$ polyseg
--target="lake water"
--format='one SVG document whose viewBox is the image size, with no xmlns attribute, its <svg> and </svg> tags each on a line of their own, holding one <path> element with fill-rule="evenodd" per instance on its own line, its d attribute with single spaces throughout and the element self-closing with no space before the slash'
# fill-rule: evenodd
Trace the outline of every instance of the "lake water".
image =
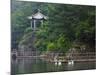
<svg viewBox="0 0 100 75">
<path fill-rule="evenodd" d="M 41 59 L 26 58 L 23 58 L 14 60 L 12 58 L 11 65 L 11 75 L 21 74 L 36 73 L 51 72 L 66 71 L 81 70 L 95 69 L 96 67 L 95 63 L 96 64 L 95 62 L 79 62 L 81 63 L 77 62 L 79 63 L 75 62 L 74 65 L 69 65 L 66 63 L 62 63 L 62 65 L 55 65 L 55 63 L 51 63 L 43 60 Z"/>
</svg>

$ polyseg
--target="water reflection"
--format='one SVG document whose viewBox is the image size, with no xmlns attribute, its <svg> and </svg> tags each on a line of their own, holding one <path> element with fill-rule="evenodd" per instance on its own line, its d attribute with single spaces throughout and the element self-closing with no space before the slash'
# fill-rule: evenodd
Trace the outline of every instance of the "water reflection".
<svg viewBox="0 0 100 75">
<path fill-rule="evenodd" d="M 18 60 L 16 60 L 12 59 L 11 64 L 11 75 L 16 75 L 17 70 L 17 66 Z"/>
<path fill-rule="evenodd" d="M 11 75 L 21 74 L 34 73 L 47 72 L 62 71 L 78 70 L 91 69 L 95 69 L 95 62 L 83 62 L 77 63 L 77 62 L 73 64 L 75 65 L 68 65 L 68 63 L 63 63 L 59 66 L 60 65 L 55 65 L 55 63 L 51 63 L 40 59 L 38 58 L 39 59 L 27 58 L 22 58 L 20 59 L 12 60 L 12 61 L 11 65 L 12 63 L 11 70 Z"/>
</svg>

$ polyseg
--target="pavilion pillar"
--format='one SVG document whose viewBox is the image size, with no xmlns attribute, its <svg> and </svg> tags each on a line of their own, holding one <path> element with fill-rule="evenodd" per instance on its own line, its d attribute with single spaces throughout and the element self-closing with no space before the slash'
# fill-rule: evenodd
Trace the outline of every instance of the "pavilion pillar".
<svg viewBox="0 0 100 75">
<path fill-rule="evenodd" d="M 41 20 L 41 24 L 43 28 L 43 20 Z"/>
<path fill-rule="evenodd" d="M 31 28 L 33 28 L 33 24 L 31 23 L 33 23 L 31 19 L 30 24 L 31 24 Z"/>
<path fill-rule="evenodd" d="M 34 20 L 34 30 L 36 30 L 36 20 Z"/>
</svg>

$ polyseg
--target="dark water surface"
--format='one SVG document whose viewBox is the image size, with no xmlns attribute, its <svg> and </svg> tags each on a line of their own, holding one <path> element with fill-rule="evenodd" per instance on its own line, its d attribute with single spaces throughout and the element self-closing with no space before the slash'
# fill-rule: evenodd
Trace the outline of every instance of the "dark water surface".
<svg viewBox="0 0 100 75">
<path fill-rule="evenodd" d="M 34 73 L 49 72 L 65 71 L 79 70 L 83 70 L 94 69 L 96 68 L 95 62 L 75 62 L 74 65 L 69 65 L 66 63 L 62 63 L 62 65 L 55 65 L 55 63 L 46 62 L 46 61 L 39 59 L 24 58 L 22 58 L 20 59 L 12 60 L 11 65 L 11 75 L 22 74 Z"/>
</svg>

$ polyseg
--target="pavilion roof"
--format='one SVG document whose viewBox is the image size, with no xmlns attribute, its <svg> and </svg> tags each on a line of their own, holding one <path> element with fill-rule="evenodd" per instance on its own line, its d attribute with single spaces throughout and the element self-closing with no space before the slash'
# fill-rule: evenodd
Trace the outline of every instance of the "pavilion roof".
<svg viewBox="0 0 100 75">
<path fill-rule="evenodd" d="M 32 14 L 32 16 L 27 17 L 30 19 L 34 18 L 32 19 L 47 19 L 47 16 L 46 16 L 41 13 L 40 12 L 39 10 L 36 14 Z"/>
</svg>

